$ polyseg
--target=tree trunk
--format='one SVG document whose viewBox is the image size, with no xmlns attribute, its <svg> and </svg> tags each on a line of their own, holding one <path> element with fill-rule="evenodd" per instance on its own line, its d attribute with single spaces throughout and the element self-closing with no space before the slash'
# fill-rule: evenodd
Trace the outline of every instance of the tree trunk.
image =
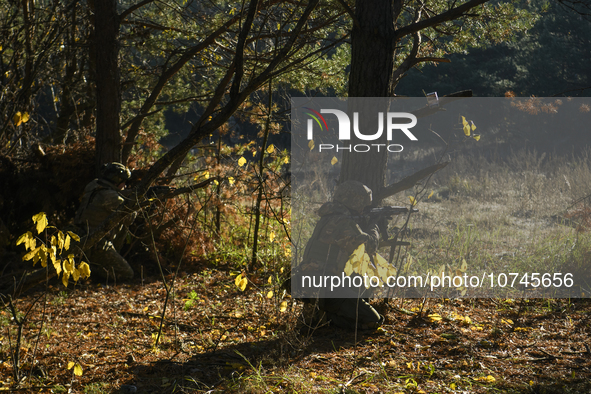
<svg viewBox="0 0 591 394">
<path fill-rule="evenodd" d="M 97 97 L 96 116 L 96 133 L 97 169 L 102 164 L 121 160 L 122 139 L 120 129 L 120 121 L 121 97 L 118 57 L 119 47 L 118 37 L 120 24 L 116 8 L 117 0 L 103 0 L 94 2 L 95 8 L 95 29 L 94 33 L 96 54 L 96 93 Z"/>
<path fill-rule="evenodd" d="M 349 112 L 360 112 L 360 121 L 369 131 L 364 134 L 371 134 L 377 126 L 377 119 L 363 119 L 364 108 L 372 108 L 371 100 L 355 100 L 350 98 L 392 97 L 395 85 L 392 80 L 394 61 L 394 21 L 392 0 L 357 0 L 355 11 L 356 22 L 353 29 L 351 39 L 351 70 L 349 80 Z M 384 188 L 387 153 L 383 148 L 380 152 L 362 153 L 344 151 L 343 156 L 339 182 L 350 180 L 357 180 L 367 185 L 376 195 Z M 388 143 L 384 132 L 381 139 L 373 142 L 383 144 Z M 352 135 L 351 145 L 364 143 Z"/>
</svg>

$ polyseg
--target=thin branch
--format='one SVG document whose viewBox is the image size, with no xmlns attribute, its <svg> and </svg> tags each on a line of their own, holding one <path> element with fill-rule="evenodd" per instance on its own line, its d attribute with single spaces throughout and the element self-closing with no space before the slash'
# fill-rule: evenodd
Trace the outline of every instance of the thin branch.
<svg viewBox="0 0 591 394">
<path fill-rule="evenodd" d="M 456 19 L 461 16 L 465 15 L 466 12 L 475 7 L 491 0 L 471 0 L 466 3 L 435 16 L 409 25 L 399 29 L 395 32 L 394 37 L 395 42 L 399 40 L 403 37 L 433 26 L 452 20 Z"/>
</svg>

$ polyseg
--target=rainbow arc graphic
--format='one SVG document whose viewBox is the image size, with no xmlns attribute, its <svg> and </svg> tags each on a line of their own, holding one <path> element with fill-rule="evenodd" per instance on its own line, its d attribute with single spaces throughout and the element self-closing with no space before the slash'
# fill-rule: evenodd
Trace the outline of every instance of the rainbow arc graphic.
<svg viewBox="0 0 591 394">
<path fill-rule="evenodd" d="M 328 128 L 327 124 L 323 116 L 317 111 L 313 109 L 308 107 L 304 107 L 304 109 L 311 111 L 313 113 L 307 112 L 305 112 L 305 114 L 310 116 L 313 120 L 314 119 L 319 126 L 322 132 L 323 131 L 325 127 L 327 131 L 329 129 Z M 310 139 L 313 137 L 311 136 L 312 132 L 311 127 L 309 127 L 308 134 L 308 139 Z"/>
</svg>

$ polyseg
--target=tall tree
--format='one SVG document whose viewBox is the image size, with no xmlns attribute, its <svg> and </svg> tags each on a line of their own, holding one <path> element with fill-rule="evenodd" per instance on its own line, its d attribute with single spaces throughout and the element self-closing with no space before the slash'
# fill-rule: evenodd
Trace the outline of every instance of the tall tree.
<svg viewBox="0 0 591 394">
<path fill-rule="evenodd" d="M 119 43 L 118 38 L 120 26 L 116 0 L 100 0 L 94 2 L 94 45 L 96 56 L 95 66 L 96 96 L 96 131 L 97 167 L 104 163 L 121 161 L 122 138 L 120 128 L 121 96 L 121 91 L 119 67 Z"/>
<path fill-rule="evenodd" d="M 508 26 L 516 30 L 523 29 L 528 26 L 525 12 L 517 10 L 509 3 L 490 5 L 484 5 L 490 0 L 471 0 L 463 2 L 445 2 L 435 1 L 419 2 L 404 0 L 358 0 L 355 5 L 353 30 L 351 42 L 351 71 L 349 79 L 349 97 L 393 97 L 397 83 L 412 68 L 424 62 L 448 62 L 444 55 L 458 51 L 470 46 L 477 46 L 503 39 L 509 34 Z M 339 182 L 352 179 L 364 182 L 379 196 L 384 188 L 385 170 L 388 153 L 384 149 L 374 154 L 362 154 L 344 151 Z M 387 143 L 385 133 L 379 143 Z M 361 141 L 352 139 L 352 145 Z M 364 105 L 361 100 L 354 105 Z M 367 128 L 372 129 L 371 122 Z"/>
</svg>

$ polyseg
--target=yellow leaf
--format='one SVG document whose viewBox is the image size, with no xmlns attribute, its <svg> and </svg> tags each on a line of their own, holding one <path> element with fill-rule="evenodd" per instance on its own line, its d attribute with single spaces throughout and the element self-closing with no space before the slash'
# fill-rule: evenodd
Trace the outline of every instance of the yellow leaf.
<svg viewBox="0 0 591 394">
<path fill-rule="evenodd" d="M 67 231 L 67 233 L 74 241 L 78 242 L 80 241 L 80 237 L 76 234 L 71 231 Z"/>
<path fill-rule="evenodd" d="M 58 276 L 59 276 L 62 270 L 61 265 L 62 264 L 61 260 L 56 260 L 55 256 L 52 253 L 51 258 L 52 262 Z"/>
<path fill-rule="evenodd" d="M 246 159 L 243 157 L 241 157 L 238 161 L 238 165 L 241 167 L 245 165 L 246 163 Z"/>
<path fill-rule="evenodd" d="M 485 377 L 479 377 L 475 379 L 475 380 L 486 383 L 494 383 L 496 380 L 493 376 L 489 375 Z"/>
<path fill-rule="evenodd" d="M 462 259 L 462 263 L 460 269 L 463 273 L 464 272 L 467 270 L 467 263 L 465 259 Z"/>
<path fill-rule="evenodd" d="M 24 242 L 28 239 L 30 232 L 26 232 L 28 233 L 23 234 L 17 239 L 16 244 L 17 246 Z"/>
<path fill-rule="evenodd" d="M 64 246 L 64 250 L 66 250 L 67 251 L 70 247 L 70 241 L 71 239 L 68 233 L 65 237 Z"/>
<path fill-rule="evenodd" d="M 12 119 L 15 126 L 19 126 L 22 122 L 21 113 L 20 111 L 14 114 L 13 119 Z"/>
<path fill-rule="evenodd" d="M 267 147 L 266 151 L 268 154 L 272 154 L 273 153 L 275 149 L 274 144 L 273 146 L 272 144 Z"/>
<path fill-rule="evenodd" d="M 282 301 L 280 305 L 280 312 L 285 312 L 287 309 L 287 301 Z"/>
<path fill-rule="evenodd" d="M 65 287 L 69 286 L 68 285 L 68 281 L 70 274 L 64 270 L 62 277 L 62 282 Z M 65 262 L 64 263 L 65 265 Z"/>
<path fill-rule="evenodd" d="M 21 119 L 22 123 L 27 123 L 29 120 L 29 114 L 28 112 L 24 112 L 21 116 Z"/>
<path fill-rule="evenodd" d="M 28 231 L 17 239 L 16 245 L 18 245 L 22 243 L 24 243 L 27 250 L 29 250 L 35 248 L 36 244 L 36 240 L 35 239 L 30 231 Z"/>
<path fill-rule="evenodd" d="M 409 199 L 411 203 L 411 206 L 415 206 L 417 203 L 416 199 L 412 196 L 409 196 Z"/>
<path fill-rule="evenodd" d="M 246 277 L 243 278 L 241 273 L 236 277 L 235 281 L 235 285 L 242 291 L 244 291 L 247 285 L 248 281 Z"/>
<path fill-rule="evenodd" d="M 286 164 L 289 164 L 289 156 L 286 156 L 283 161 L 285 165 Z"/>
<path fill-rule="evenodd" d="M 272 242 L 275 238 L 275 234 L 272 230 L 269 234 L 269 240 Z"/>
<path fill-rule="evenodd" d="M 268 299 L 274 298 L 273 297 L 274 294 L 273 291 L 269 291 L 266 296 Z"/>
<path fill-rule="evenodd" d="M 235 183 L 235 179 L 232 177 L 228 177 L 228 182 L 231 186 L 232 185 Z"/>
<path fill-rule="evenodd" d="M 214 184 L 217 185 L 219 185 L 219 182 L 216 180 L 214 180 Z"/>
<path fill-rule="evenodd" d="M 37 247 L 38 248 L 33 249 L 24 255 L 22 258 L 23 261 L 27 261 L 33 259 L 39 250 L 40 250 L 41 246 Z"/>
<path fill-rule="evenodd" d="M 337 158 L 333 156 L 332 160 L 331 161 L 331 165 L 335 165 L 338 161 L 338 160 Z"/>
<path fill-rule="evenodd" d="M 468 125 L 468 122 L 467 122 L 465 117 L 463 116 L 461 116 L 462 120 L 462 123 L 464 127 Z"/>
<path fill-rule="evenodd" d="M 464 133 L 466 136 L 470 136 L 470 129 L 469 125 L 466 124 L 463 128 Z"/>
<path fill-rule="evenodd" d="M 344 271 L 345 275 L 349 276 L 353 273 L 353 269 L 352 265 L 351 260 L 348 260 L 344 268 Z"/>
<path fill-rule="evenodd" d="M 44 246 L 42 246 L 39 251 L 38 254 L 41 261 L 41 265 L 42 267 L 46 267 L 47 265 L 47 248 Z"/>
<path fill-rule="evenodd" d="M 442 319 L 442 317 L 438 314 L 434 313 L 436 314 L 432 314 L 428 315 L 429 319 L 434 322 L 443 320 Z"/>
<path fill-rule="evenodd" d="M 63 260 L 63 268 L 64 272 L 69 274 L 73 273 L 74 267 L 74 265 L 72 259 L 67 259 L 69 260 Z"/>
<path fill-rule="evenodd" d="M 76 363 L 74 367 L 74 374 L 77 376 L 82 376 L 83 372 L 83 370 L 80 364 L 78 363 Z"/>
<path fill-rule="evenodd" d="M 272 282 L 273 276 L 271 276 L 273 275 L 269 276 L 267 283 L 268 281 L 268 284 L 272 284 Z"/>
<path fill-rule="evenodd" d="M 37 232 L 40 233 L 45 229 L 48 223 L 46 215 L 44 212 L 40 212 L 32 217 L 32 219 L 36 225 Z"/>
<path fill-rule="evenodd" d="M 380 254 L 376 253 L 376 254 L 374 257 L 374 263 L 378 268 L 381 267 L 388 268 L 388 263 L 386 259 L 382 256 Z"/>
<path fill-rule="evenodd" d="M 71 370 L 73 366 L 74 368 L 75 363 L 71 361 L 70 361 L 67 366 L 68 371 L 70 368 Z"/>
<path fill-rule="evenodd" d="M 209 170 L 208 172 L 207 170 L 203 172 L 203 177 L 204 175 L 205 179 L 209 179 L 210 175 Z"/>
<path fill-rule="evenodd" d="M 312 150 L 313 150 L 315 145 L 313 140 L 310 140 L 308 144 L 309 149 Z"/>
<path fill-rule="evenodd" d="M 80 273 L 78 269 L 74 268 L 76 269 L 73 269 L 72 276 L 75 282 L 77 282 L 78 281 L 80 277 Z"/>
<path fill-rule="evenodd" d="M 474 135 L 473 138 L 477 141 L 481 140 L 480 139 L 480 135 Z"/>
<path fill-rule="evenodd" d="M 430 198 L 434 195 L 434 191 L 431 191 L 427 198 L 429 199 Z"/>
<path fill-rule="evenodd" d="M 476 128 L 475 123 L 474 125 L 473 121 L 470 121 L 471 125 L 471 131 L 474 131 Z"/>
<path fill-rule="evenodd" d="M 64 234 L 60 231 L 58 231 L 57 238 L 57 245 L 59 249 L 63 249 L 64 247 L 65 239 Z"/>
</svg>

